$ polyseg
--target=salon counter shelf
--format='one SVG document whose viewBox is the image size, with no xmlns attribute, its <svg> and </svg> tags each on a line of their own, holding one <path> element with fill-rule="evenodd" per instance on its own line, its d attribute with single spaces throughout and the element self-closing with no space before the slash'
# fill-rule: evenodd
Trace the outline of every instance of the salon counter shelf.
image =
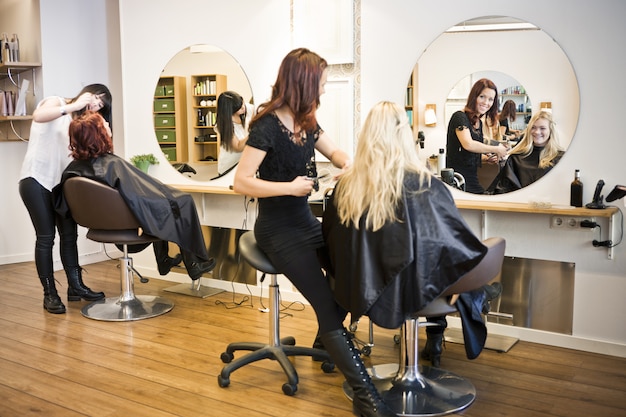
<svg viewBox="0 0 626 417">
<path fill-rule="evenodd" d="M 189 193 L 202 193 L 209 194 L 232 195 L 241 195 L 235 192 L 232 188 L 228 187 L 220 186 L 214 186 L 190 184 L 170 184 L 170 186 L 184 192 Z"/>
<path fill-rule="evenodd" d="M 591 209 L 584 207 L 579 208 L 575 207 L 562 205 L 558 206 L 554 205 L 550 207 L 525 203 L 503 202 L 490 202 L 475 200 L 467 200 L 457 199 L 455 202 L 459 210 L 474 210 L 482 212 L 481 232 L 484 237 L 485 233 L 487 212 L 491 211 L 517 213 L 521 213 L 542 214 L 556 216 L 608 218 L 608 239 L 615 242 L 614 226 L 615 222 L 615 216 L 619 211 L 617 207 L 610 206 L 603 209 Z M 613 248 L 607 248 L 608 254 L 608 259 L 613 259 Z"/>
</svg>

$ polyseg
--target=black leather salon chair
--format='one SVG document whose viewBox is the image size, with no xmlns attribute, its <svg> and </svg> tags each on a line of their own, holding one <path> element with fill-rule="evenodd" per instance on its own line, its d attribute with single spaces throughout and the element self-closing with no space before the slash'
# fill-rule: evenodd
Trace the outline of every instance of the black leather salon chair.
<svg viewBox="0 0 626 417">
<path fill-rule="evenodd" d="M 238 342 L 229 344 L 225 352 L 221 353 L 221 360 L 226 363 L 218 377 L 218 383 L 220 387 L 227 387 L 230 383 L 230 374 L 245 365 L 264 359 L 276 360 L 281 366 L 288 380 L 282 387 L 283 393 L 287 395 L 294 395 L 297 390 L 298 376 L 294 366 L 288 356 L 312 356 L 322 359 L 322 371 L 327 372 L 333 371 L 335 365 L 330 361 L 327 351 L 306 347 L 295 346 L 295 339 L 291 337 L 280 338 L 279 329 L 279 288 L 276 275 L 280 273 L 257 245 L 253 231 L 249 231 L 240 236 L 239 247 L 242 257 L 252 266 L 263 273 L 262 281 L 266 273 L 270 275 L 271 281 L 269 288 L 269 340 L 267 344 L 255 342 Z M 238 350 L 252 351 L 233 361 L 234 353 Z"/>
<path fill-rule="evenodd" d="M 505 240 L 501 238 L 489 238 L 483 242 L 488 248 L 487 254 L 479 264 L 444 292 L 444 294 L 410 317 L 406 319 L 401 329 L 400 358 L 399 364 L 387 364 L 375 366 L 369 369 L 373 381 L 388 406 L 397 414 L 403 416 L 439 416 L 454 413 L 464 409 L 470 405 L 476 397 L 476 389 L 470 381 L 449 371 L 424 365 L 418 365 L 419 352 L 418 339 L 419 317 L 441 316 L 458 312 L 457 308 L 449 303 L 449 296 L 478 289 L 493 280 L 501 271 L 505 248 Z M 344 383 L 344 393 L 352 400 L 353 393 L 348 384 Z"/>
<path fill-rule="evenodd" d="M 63 186 L 63 191 L 73 217 L 78 224 L 88 228 L 87 238 L 102 243 L 113 243 L 122 248 L 124 256 L 120 258 L 121 292 L 120 297 L 109 297 L 87 305 L 80 311 L 84 316 L 93 319 L 105 321 L 127 321 L 138 320 L 158 316 L 168 312 L 173 308 L 173 303 L 160 296 L 134 295 L 132 258 L 128 257 L 128 245 L 137 245 L 149 243 L 159 240 L 155 237 L 140 233 L 139 223 L 117 190 L 99 182 L 83 177 L 74 177 L 67 180 Z"/>
</svg>

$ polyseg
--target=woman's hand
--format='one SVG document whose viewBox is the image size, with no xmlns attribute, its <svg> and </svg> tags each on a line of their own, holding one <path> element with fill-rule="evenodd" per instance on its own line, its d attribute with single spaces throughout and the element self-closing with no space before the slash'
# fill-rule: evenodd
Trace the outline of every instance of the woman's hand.
<svg viewBox="0 0 626 417">
<path fill-rule="evenodd" d="M 508 152 L 508 148 L 504 145 L 502 144 L 500 144 L 496 146 L 493 146 L 493 153 L 495 153 L 497 155 L 498 159 L 502 159 L 506 156 Z"/>
<path fill-rule="evenodd" d="M 309 178 L 305 176 L 299 176 L 292 180 L 290 184 L 291 188 L 291 195 L 298 197 L 305 196 L 309 195 L 313 190 L 314 180 Z"/>
</svg>

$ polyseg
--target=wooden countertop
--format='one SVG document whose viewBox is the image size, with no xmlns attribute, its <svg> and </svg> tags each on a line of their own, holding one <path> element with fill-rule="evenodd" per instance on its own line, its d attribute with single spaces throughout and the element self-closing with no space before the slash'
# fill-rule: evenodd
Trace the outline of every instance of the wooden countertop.
<svg viewBox="0 0 626 417">
<path fill-rule="evenodd" d="M 241 195 L 233 191 L 230 187 L 222 186 L 217 186 L 189 184 L 169 184 L 170 186 L 180 190 L 184 192 L 193 193 L 220 194 L 218 195 Z"/>
<path fill-rule="evenodd" d="M 493 202 L 481 200 L 465 200 L 459 199 L 455 201 L 458 208 L 464 210 L 497 211 L 502 212 L 544 214 L 577 216 L 586 217 L 611 217 L 618 211 L 617 207 L 607 207 L 604 209 L 591 209 L 584 207 L 578 208 L 570 206 L 556 205 L 549 207 L 527 203 L 503 202 Z M 225 186 L 186 184 L 171 184 L 171 186 L 185 192 L 192 193 L 200 193 L 224 195 L 241 195 L 235 192 L 229 187 Z"/>
<path fill-rule="evenodd" d="M 616 207 L 608 207 L 604 209 L 591 209 L 584 207 L 578 208 L 570 206 L 555 205 L 548 207 L 526 203 L 500 202 L 491 202 L 472 200 L 455 200 L 458 209 L 473 210 L 510 212 L 543 214 L 562 215 L 587 217 L 610 217 L 619 211 Z"/>
</svg>

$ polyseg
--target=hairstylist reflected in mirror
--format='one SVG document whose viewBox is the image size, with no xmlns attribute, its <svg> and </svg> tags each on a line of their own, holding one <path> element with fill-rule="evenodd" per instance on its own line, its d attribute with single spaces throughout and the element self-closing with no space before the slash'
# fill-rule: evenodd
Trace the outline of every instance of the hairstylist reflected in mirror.
<svg viewBox="0 0 626 417">
<path fill-rule="evenodd" d="M 221 176 L 229 172 L 237 165 L 248 138 L 248 125 L 252 116 L 253 110 L 252 105 L 245 103 L 243 97 L 235 91 L 226 91 L 219 95 L 217 103 L 216 129 L 220 137 L 220 150 L 218 162 L 218 174 Z"/>
<path fill-rule="evenodd" d="M 485 190 L 479 182 L 477 172 L 482 163 L 496 163 L 506 156 L 508 148 L 503 144 L 494 145 L 484 144 L 483 120 L 490 126 L 495 126 L 498 122 L 497 116 L 498 112 L 497 106 L 493 106 L 498 101 L 498 92 L 494 83 L 490 79 L 482 78 L 473 85 L 468 96 L 465 108 L 454 113 L 449 121 L 447 133 L 447 154 L 446 167 L 452 168 L 465 178 L 466 191 L 476 194 L 483 194 Z"/>
</svg>

